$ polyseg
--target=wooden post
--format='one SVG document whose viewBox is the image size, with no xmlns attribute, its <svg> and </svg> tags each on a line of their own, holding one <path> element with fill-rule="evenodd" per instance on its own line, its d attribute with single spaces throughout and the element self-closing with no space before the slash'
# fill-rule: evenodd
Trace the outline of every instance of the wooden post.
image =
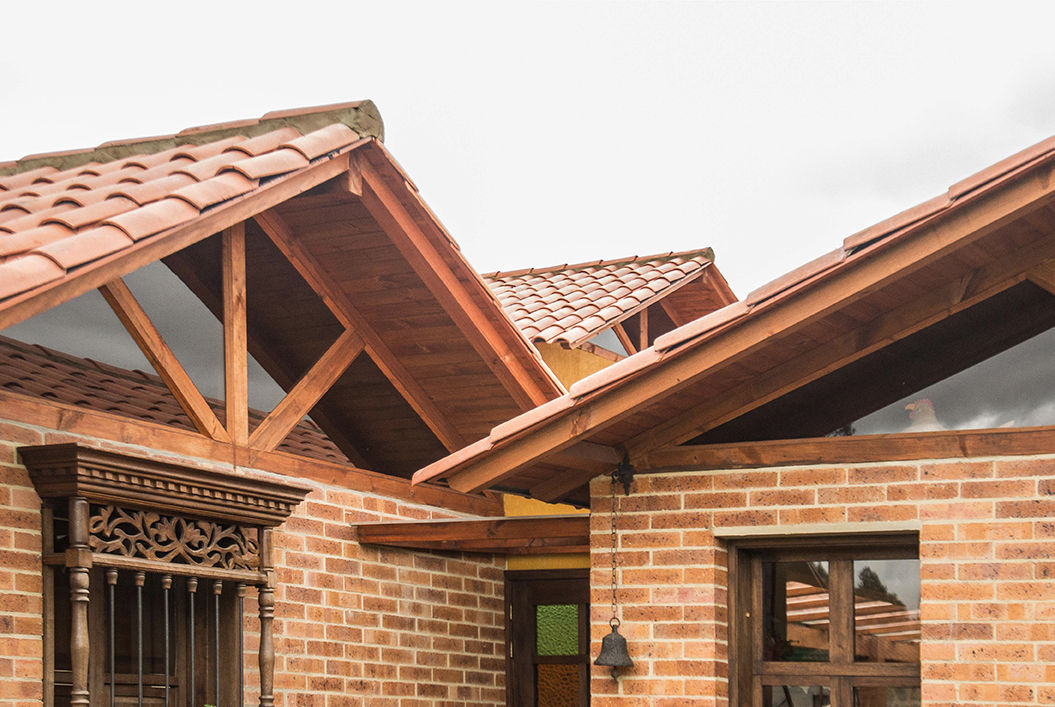
<svg viewBox="0 0 1055 707">
<path fill-rule="evenodd" d="M 70 546 L 66 553 L 66 565 L 69 570 L 71 609 L 71 626 L 70 645 L 72 674 L 71 705 L 89 705 L 90 697 L 88 674 L 90 645 L 88 627 L 89 585 L 89 572 L 91 565 L 91 554 L 88 547 L 89 529 L 89 506 L 86 499 L 72 496 L 68 501 Z"/>
<path fill-rule="evenodd" d="M 273 633 L 274 605 L 273 570 L 271 562 L 271 529 L 261 529 L 259 546 L 260 568 L 266 577 L 266 582 L 258 587 L 259 594 L 258 598 L 260 625 L 259 665 L 260 675 L 260 694 L 259 703 L 260 707 L 274 707 L 273 686 L 274 656 Z"/>
<path fill-rule="evenodd" d="M 222 256 L 224 327 L 226 425 L 228 435 L 235 444 L 243 446 L 248 443 L 248 412 L 246 295 L 245 230 L 243 221 L 222 233 Z"/>
</svg>

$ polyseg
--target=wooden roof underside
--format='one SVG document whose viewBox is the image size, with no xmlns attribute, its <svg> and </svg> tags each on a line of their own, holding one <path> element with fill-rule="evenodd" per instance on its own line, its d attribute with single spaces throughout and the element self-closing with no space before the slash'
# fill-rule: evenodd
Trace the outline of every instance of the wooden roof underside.
<svg viewBox="0 0 1055 707">
<path fill-rule="evenodd" d="M 1055 324 L 1055 211 L 1052 207 L 1055 160 L 1049 147 L 1010 169 L 954 187 L 943 206 L 904 216 L 885 232 L 848 239 L 846 246 L 736 303 L 660 338 L 654 347 L 573 385 L 568 395 L 491 431 L 490 436 L 418 473 L 416 480 L 445 478 L 454 489 L 504 488 L 547 500 L 586 501 L 584 483 L 612 466 L 583 464 L 581 450 L 610 450 L 611 459 L 627 454 L 641 470 L 660 452 L 690 441 L 725 442 L 823 434 L 935 380 L 948 376 Z"/>
<path fill-rule="evenodd" d="M 571 515 L 529 516 L 479 520 L 451 520 L 373 523 L 353 526 L 357 540 L 361 543 L 413 549 L 515 555 L 556 554 L 589 552 L 589 516 L 582 514 Z"/>
</svg>

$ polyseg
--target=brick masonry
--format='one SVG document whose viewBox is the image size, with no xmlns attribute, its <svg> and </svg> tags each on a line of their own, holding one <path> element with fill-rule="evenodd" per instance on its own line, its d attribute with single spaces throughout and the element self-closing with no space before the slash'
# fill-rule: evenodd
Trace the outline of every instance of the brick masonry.
<svg viewBox="0 0 1055 707">
<path fill-rule="evenodd" d="M 781 525 L 781 532 L 834 523 L 871 527 L 880 522 L 917 523 L 920 530 L 923 705 L 930 707 L 1055 704 L 1055 457 L 1046 456 L 717 471 L 639 475 L 629 498 L 621 497 L 619 550 L 621 618 L 635 665 L 615 684 L 604 669 L 592 668 L 592 704 L 601 707 L 671 707 L 684 704 L 727 706 L 727 559 L 724 540 L 715 536 L 714 528 Z M 603 476 L 592 483 L 592 654 L 596 656 L 610 616 L 610 486 Z"/>
<path fill-rule="evenodd" d="M 384 520 L 452 517 L 448 511 L 303 481 L 314 488 L 274 537 L 274 558 L 276 567 L 275 676 L 276 704 L 282 707 L 309 705 L 323 707 L 402 707 L 504 704 L 503 558 L 455 553 L 429 553 L 361 546 L 351 538 L 351 524 Z M 147 452 L 0 420 L 0 707 L 40 706 L 42 698 L 42 624 L 40 501 L 24 468 L 17 463 L 16 448 L 23 445 L 79 441 L 142 455 Z M 258 692 L 256 603 L 251 590 L 245 603 L 247 704 L 255 703 Z M 188 461 L 166 453 L 166 461 Z"/>
</svg>

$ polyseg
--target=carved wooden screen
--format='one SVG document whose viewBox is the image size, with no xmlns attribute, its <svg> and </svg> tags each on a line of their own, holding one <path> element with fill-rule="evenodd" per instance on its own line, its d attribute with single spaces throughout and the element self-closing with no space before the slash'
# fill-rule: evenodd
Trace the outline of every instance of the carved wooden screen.
<svg viewBox="0 0 1055 707">
<path fill-rule="evenodd" d="M 250 588 L 255 590 L 259 612 L 260 705 L 272 706 L 274 574 L 270 562 L 270 533 L 303 497 L 307 490 L 273 482 L 176 466 L 70 445 L 20 449 L 23 459 L 44 502 L 45 590 L 45 697 L 49 704 L 93 705 L 243 705 L 242 603 Z"/>
</svg>

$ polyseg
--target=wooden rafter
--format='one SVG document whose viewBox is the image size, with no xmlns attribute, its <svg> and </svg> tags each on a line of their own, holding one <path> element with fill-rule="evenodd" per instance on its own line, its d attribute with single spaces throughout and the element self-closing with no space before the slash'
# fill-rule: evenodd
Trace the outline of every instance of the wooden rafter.
<svg viewBox="0 0 1055 707">
<path fill-rule="evenodd" d="M 626 351 L 629 356 L 639 351 L 624 327 L 622 322 L 618 322 L 612 328 L 612 330 Z"/>
<path fill-rule="evenodd" d="M 123 280 L 117 279 L 99 288 L 101 293 L 138 346 L 166 385 L 198 431 L 214 440 L 229 441 L 229 436 L 214 412 Z"/>
<path fill-rule="evenodd" d="M 517 404 L 526 410 L 546 402 L 557 389 L 546 391 L 535 383 L 535 377 L 521 363 L 522 355 L 512 349 L 508 338 L 500 333 L 493 320 L 483 312 L 407 209 L 378 172 L 366 160 L 358 159 L 362 175 L 362 202 L 398 250 L 478 353 Z"/>
<path fill-rule="evenodd" d="M 272 210 L 254 216 L 256 221 L 304 279 L 311 286 L 342 325 L 357 332 L 362 338 L 367 353 L 404 399 L 436 436 L 449 452 L 464 447 L 466 441 L 441 412 L 421 386 L 405 368 L 319 263 L 295 238 L 282 216 Z"/>
<path fill-rule="evenodd" d="M 764 306 L 736 326 L 726 326 L 704 346 L 690 347 L 618 385 L 536 425 L 531 434 L 516 437 L 443 473 L 452 487 L 465 493 L 493 486 L 531 466 L 537 459 L 609 427 L 640 408 L 677 393 L 706 373 L 712 373 L 773 337 L 813 324 L 832 311 L 935 262 L 958 249 L 996 232 L 1051 200 L 1055 163 L 1042 163 L 1035 168 L 1035 178 L 1008 181 L 1006 185 L 973 198 L 941 218 L 927 223 L 919 236 L 898 238 L 880 248 L 831 270 L 819 284 L 794 288 L 781 296 L 781 306 Z M 656 440 L 638 438 L 638 453 L 660 445 Z M 673 435 L 667 429 L 667 442 L 689 432 L 682 428 Z M 434 477 L 434 473 L 417 477 L 418 482 Z"/>
<path fill-rule="evenodd" d="M 249 446 L 269 451 L 278 446 L 343 373 L 363 349 L 363 340 L 354 331 L 346 330 L 278 404 L 267 417 L 253 432 L 249 439 Z"/>
<path fill-rule="evenodd" d="M 1046 290 L 1055 296 L 1055 260 L 1047 260 L 1037 265 L 1029 271 L 1027 276 L 1030 281 Z"/>
<path fill-rule="evenodd" d="M 248 349 L 246 319 L 246 289 L 245 236 L 244 221 L 224 231 L 222 235 L 222 263 L 223 283 L 222 287 L 224 344 L 224 365 L 226 424 L 228 433 L 235 444 L 244 445 L 248 443 L 249 429 L 248 400 Z"/>
<path fill-rule="evenodd" d="M 1024 249 L 989 264 L 943 286 L 935 287 L 925 294 L 827 342 L 753 379 L 750 385 L 739 386 L 737 390 L 670 419 L 628 441 L 627 448 L 634 458 L 653 448 L 680 443 L 757 408 L 874 352 L 972 306 L 1022 281 L 1039 254 L 1055 253 L 1055 242 L 1045 241 L 1036 246 Z"/>
<path fill-rule="evenodd" d="M 452 520 L 362 524 L 354 527 L 357 540 L 363 544 L 374 544 L 405 548 L 504 554 L 576 553 L 589 551 L 589 516 L 585 514 L 568 515 L 508 517 L 478 520 Z"/>
</svg>

